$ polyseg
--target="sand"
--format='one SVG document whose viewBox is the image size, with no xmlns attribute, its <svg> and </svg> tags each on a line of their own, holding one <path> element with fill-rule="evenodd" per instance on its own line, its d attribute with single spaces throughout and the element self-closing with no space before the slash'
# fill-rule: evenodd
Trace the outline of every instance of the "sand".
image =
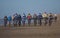
<svg viewBox="0 0 60 38">
<path fill-rule="evenodd" d="M 52 26 L 49 27 L 49 25 L 45 26 L 44 25 L 40 26 L 39 25 L 35 26 L 33 26 L 33 24 L 29 27 L 28 25 L 24 27 L 23 26 L 19 27 L 6 27 L 0 26 L 0 38 L 60 38 L 60 15 L 57 17 L 59 17 L 56 23 L 54 21 L 52 25 Z"/>
</svg>

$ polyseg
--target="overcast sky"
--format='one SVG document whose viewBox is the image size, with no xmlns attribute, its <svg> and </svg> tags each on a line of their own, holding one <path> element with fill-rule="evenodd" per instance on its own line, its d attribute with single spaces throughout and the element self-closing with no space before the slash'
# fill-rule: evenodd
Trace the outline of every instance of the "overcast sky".
<svg viewBox="0 0 60 38">
<path fill-rule="evenodd" d="M 30 13 L 34 14 L 32 13 L 38 13 L 36 14 L 41 13 L 42 13 L 46 11 L 48 14 L 49 12 L 56 13 L 60 13 L 60 0 L 0 0 L 0 18 L 1 18 L 6 15 L 9 16 L 9 15 L 13 15 L 15 13 L 21 14 L 21 16 L 24 12 L 26 14 Z"/>
</svg>

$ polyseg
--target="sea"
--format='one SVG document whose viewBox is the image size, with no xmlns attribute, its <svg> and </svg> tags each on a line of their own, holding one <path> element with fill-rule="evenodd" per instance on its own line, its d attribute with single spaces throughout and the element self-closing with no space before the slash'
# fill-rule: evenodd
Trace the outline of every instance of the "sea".
<svg viewBox="0 0 60 38">
<path fill-rule="evenodd" d="M 3 26 L 4 24 L 4 19 L 0 19 L 0 26 Z M 31 23 L 32 25 L 34 22 L 32 18 Z M 26 23 L 27 25 L 28 21 L 26 18 Z M 13 21 L 11 21 L 12 26 L 13 25 Z M 44 23 L 44 20 L 41 21 Z M 22 25 L 22 20 L 21 23 Z M 38 21 L 37 22 L 38 24 Z M 8 25 L 8 22 L 7 23 Z"/>
<path fill-rule="evenodd" d="M 4 20 L 2 19 L 0 19 L 0 26 L 4 24 Z"/>
<path fill-rule="evenodd" d="M 0 26 L 3 26 L 4 24 L 4 20 L 2 19 L 0 19 Z M 31 23 L 33 23 L 33 20 L 31 20 Z M 13 24 L 13 21 L 11 21 L 11 24 Z M 26 22 L 27 23 L 28 23 L 27 19 Z M 22 24 L 22 21 L 21 22 Z M 8 25 L 8 22 L 7 23 Z"/>
</svg>

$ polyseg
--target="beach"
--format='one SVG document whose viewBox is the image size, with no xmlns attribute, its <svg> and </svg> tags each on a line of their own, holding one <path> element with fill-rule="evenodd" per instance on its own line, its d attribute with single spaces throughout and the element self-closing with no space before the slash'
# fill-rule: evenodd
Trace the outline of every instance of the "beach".
<svg viewBox="0 0 60 38">
<path fill-rule="evenodd" d="M 54 21 L 53 24 L 51 26 L 47 25 L 48 26 L 44 26 L 44 23 L 42 26 L 36 25 L 38 26 L 34 26 L 33 24 L 30 26 L 26 25 L 25 27 L 21 26 L 22 27 L 10 27 L 6 26 L 8 27 L 0 26 L 0 38 L 60 38 L 60 15 L 58 15 L 58 19 L 56 23 Z"/>
</svg>

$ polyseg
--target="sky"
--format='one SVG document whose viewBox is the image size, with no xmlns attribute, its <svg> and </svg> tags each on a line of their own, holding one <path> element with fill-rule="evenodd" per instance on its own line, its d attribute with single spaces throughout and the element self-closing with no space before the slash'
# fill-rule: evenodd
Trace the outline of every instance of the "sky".
<svg viewBox="0 0 60 38">
<path fill-rule="evenodd" d="M 53 13 L 60 13 L 60 0 L 0 0 L 0 18 L 2 18 L 7 15 L 7 16 L 14 15 L 12 14 L 17 13 L 23 15 L 24 12 L 27 16 L 28 13 L 31 13 L 33 15 L 35 12 L 37 14 L 45 12 L 50 13 L 50 12 Z"/>
</svg>

